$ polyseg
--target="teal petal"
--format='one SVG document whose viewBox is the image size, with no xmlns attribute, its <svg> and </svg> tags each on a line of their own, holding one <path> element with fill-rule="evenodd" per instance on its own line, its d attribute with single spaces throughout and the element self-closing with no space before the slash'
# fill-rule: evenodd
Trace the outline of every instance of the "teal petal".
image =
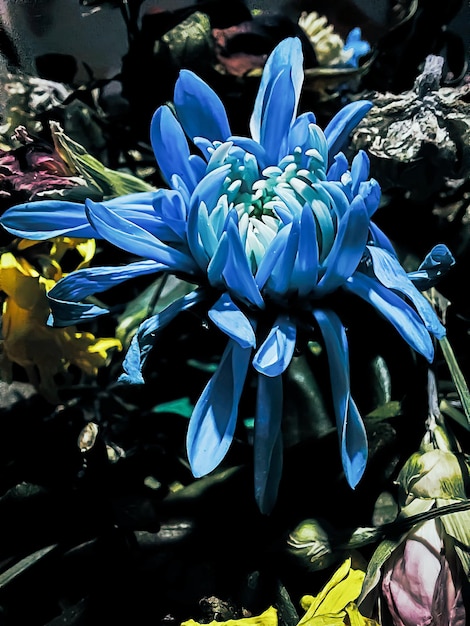
<svg viewBox="0 0 470 626">
<path fill-rule="evenodd" d="M 224 142 L 231 134 L 230 128 L 224 105 L 217 94 L 200 78 L 190 70 L 181 70 L 175 85 L 174 96 L 174 103 L 179 121 L 187 135 L 192 139 L 199 137 L 207 138 L 211 142 L 219 140 Z"/>
<path fill-rule="evenodd" d="M 355 294 L 371 304 L 377 311 L 391 323 L 410 346 L 417 352 L 424 356 L 430 363 L 434 360 L 434 346 L 428 331 L 423 322 L 414 309 L 401 297 L 382 285 L 377 279 L 371 278 L 359 272 L 357 272 L 344 283 L 343 288 Z"/>
<path fill-rule="evenodd" d="M 160 272 L 166 269 L 162 264 L 147 260 L 117 267 L 106 267 L 86 268 L 78 270 L 61 279 L 48 291 L 47 296 L 51 309 L 48 324 L 55 327 L 66 327 L 80 323 L 109 312 L 108 310 L 88 303 L 80 302 L 91 295 L 105 291 L 132 278 Z"/>
<path fill-rule="evenodd" d="M 172 303 L 159 313 L 148 318 L 141 323 L 131 342 L 122 365 L 124 372 L 118 379 L 119 383 L 134 384 L 142 384 L 145 382 L 142 373 L 142 369 L 145 364 L 146 360 L 158 337 L 158 333 L 163 329 L 181 312 L 187 310 L 202 300 L 205 296 L 203 290 L 195 290 Z"/>
<path fill-rule="evenodd" d="M 362 476 L 367 462 L 368 446 L 366 432 L 361 418 L 350 396 L 349 363 L 349 352 L 345 329 L 338 316 L 333 311 L 316 309 L 313 313 L 321 331 L 327 352 L 334 408 L 340 445 L 342 463 L 347 481 L 352 488 L 356 487 Z"/>
<path fill-rule="evenodd" d="M 211 308 L 208 313 L 209 317 L 215 325 L 243 348 L 255 347 L 256 339 L 252 324 L 246 316 L 236 305 L 232 300 L 228 293 L 224 293 Z"/>
<path fill-rule="evenodd" d="M 291 320 L 287 314 L 279 315 L 265 340 L 256 353 L 253 359 L 253 367 L 260 373 L 270 377 L 275 377 L 281 375 L 286 369 L 290 363 L 294 353 L 296 341 L 296 325 Z"/>
<path fill-rule="evenodd" d="M 391 255 L 385 250 L 369 245 L 368 249 L 371 256 L 374 274 L 381 283 L 386 287 L 402 294 L 410 300 L 420 316 L 429 332 L 439 339 L 445 337 L 446 331 L 430 303 L 418 290 L 411 281 L 396 257 Z"/>
<path fill-rule="evenodd" d="M 224 458 L 232 442 L 237 420 L 239 402 L 243 389 L 252 352 L 251 348 L 243 348 L 233 340 L 229 340 L 228 344 L 222 356 L 220 364 L 199 398 L 191 416 L 187 434 L 187 454 L 192 471 L 195 477 L 201 477 L 215 469 Z"/>
<path fill-rule="evenodd" d="M 283 449 L 281 425 L 283 410 L 283 392 L 281 376 L 269 377 L 260 374 L 258 377 L 256 414 L 254 432 L 254 476 L 255 498 L 261 513 L 268 515 L 272 512 L 277 499 L 278 489 L 282 474 L 283 456 Z"/>
<path fill-rule="evenodd" d="M 89 221 L 102 238 L 132 254 L 148 258 L 158 262 L 175 271 L 192 274 L 197 270 L 192 257 L 162 242 L 148 231 L 120 216 L 101 203 L 95 203 L 87 200 L 86 209 Z"/>
<path fill-rule="evenodd" d="M 358 100 L 347 104 L 337 113 L 324 129 L 324 133 L 328 144 L 331 161 L 338 152 L 342 151 L 347 147 L 349 136 L 352 131 L 359 123 L 371 108 L 374 103 L 364 100 Z"/>
</svg>

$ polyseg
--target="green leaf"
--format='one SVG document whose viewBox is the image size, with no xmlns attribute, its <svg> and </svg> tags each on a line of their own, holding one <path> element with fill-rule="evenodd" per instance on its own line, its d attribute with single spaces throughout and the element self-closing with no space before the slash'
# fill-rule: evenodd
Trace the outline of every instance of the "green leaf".
<svg viewBox="0 0 470 626">
<path fill-rule="evenodd" d="M 456 360 L 455 355 L 447 337 L 443 337 L 439 342 L 444 356 L 450 371 L 452 379 L 459 395 L 466 418 L 466 423 L 462 425 L 468 430 L 470 430 L 470 392 L 464 377 Z M 451 414 L 450 417 L 454 417 Z"/>
<path fill-rule="evenodd" d="M 155 406 L 152 410 L 153 413 L 173 413 L 182 416 L 186 418 L 190 418 L 194 408 L 188 397 L 184 397 L 179 399 L 160 404 Z"/>
</svg>

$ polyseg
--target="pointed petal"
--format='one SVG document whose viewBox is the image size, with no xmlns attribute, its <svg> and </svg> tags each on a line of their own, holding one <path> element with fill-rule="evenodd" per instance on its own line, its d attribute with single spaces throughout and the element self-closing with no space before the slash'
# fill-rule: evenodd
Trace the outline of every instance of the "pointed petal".
<svg viewBox="0 0 470 626">
<path fill-rule="evenodd" d="M 219 140 L 224 142 L 231 134 L 225 107 L 219 97 L 204 81 L 191 71 L 187 70 L 181 70 L 175 85 L 174 96 L 174 102 L 178 118 L 186 134 L 192 139 L 196 137 L 206 138 L 211 142 Z"/>
<path fill-rule="evenodd" d="M 251 348 L 241 348 L 236 342 L 229 340 L 217 370 L 203 391 L 193 411 L 190 421 L 187 434 L 187 452 L 192 471 L 195 477 L 204 476 L 216 468 L 225 456 L 232 442 L 237 420 L 239 400 L 242 392 L 251 355 Z"/>
<path fill-rule="evenodd" d="M 324 129 L 324 133 L 328 142 L 330 159 L 332 160 L 337 153 L 344 150 L 347 146 L 350 133 L 359 123 L 371 108 L 374 103 L 364 100 L 360 100 L 350 103 L 343 107 L 333 118 Z"/>
<path fill-rule="evenodd" d="M 29 202 L 11 207 L 4 212 L 0 220 L 1 225 L 11 234 L 17 237 L 39 241 L 60 236 L 67 236 L 89 238 L 97 238 L 97 233 L 88 222 L 85 212 L 85 205 L 78 203 L 62 201 L 45 200 L 41 201 Z"/>
<path fill-rule="evenodd" d="M 428 331 L 439 339 L 443 338 L 446 333 L 445 329 L 439 320 L 437 315 L 429 302 L 416 288 L 411 281 L 396 257 L 391 255 L 387 251 L 370 245 L 368 249 L 372 259 L 373 269 L 374 273 L 378 279 L 385 287 L 401 293 L 411 301 L 425 325 Z"/>
<path fill-rule="evenodd" d="M 281 424 L 283 408 L 282 376 L 267 377 L 260 374 L 258 378 L 257 401 L 254 435 L 254 472 L 255 498 L 261 513 L 267 514 L 271 513 L 277 498 L 278 489 L 282 474 L 283 452 Z"/>
<path fill-rule="evenodd" d="M 266 150 L 269 159 L 277 163 L 277 156 L 286 151 L 288 133 L 291 125 L 295 119 L 303 81 L 303 57 L 301 43 L 298 38 L 286 38 L 278 44 L 267 60 L 263 72 L 250 123 L 250 128 L 253 139 L 261 144 Z M 279 107 L 279 102 L 284 103 Z"/>
<path fill-rule="evenodd" d="M 313 291 L 317 283 L 318 273 L 318 246 L 316 229 L 314 216 L 309 206 L 305 206 L 302 212 L 298 251 L 290 281 L 290 285 L 292 289 L 297 289 L 300 297 L 302 297 Z"/>
<path fill-rule="evenodd" d="M 51 310 L 51 314 L 47 324 L 57 327 L 71 326 L 108 312 L 106 309 L 87 303 L 80 303 L 84 299 L 93 294 L 99 293 L 135 277 L 161 272 L 166 267 L 154 261 L 143 261 L 117 267 L 101 267 L 80 269 L 59 280 L 47 294 Z"/>
<path fill-rule="evenodd" d="M 151 121 L 150 134 L 151 142 L 158 165 L 164 178 L 170 184 L 173 175 L 178 175 L 185 183 L 190 191 L 194 189 L 198 181 L 190 162 L 190 152 L 186 137 L 181 126 L 167 106 L 162 106 L 157 109 Z"/>
<path fill-rule="evenodd" d="M 142 322 L 132 340 L 122 365 L 124 372 L 118 379 L 120 383 L 137 384 L 145 383 L 142 374 L 142 369 L 145 364 L 147 358 L 158 337 L 158 333 L 164 328 L 181 312 L 189 309 L 204 298 L 204 292 L 201 290 L 195 290 L 172 303 L 161 312 L 148 318 Z"/>
<path fill-rule="evenodd" d="M 252 324 L 246 316 L 233 302 L 228 293 L 224 293 L 207 313 L 209 317 L 219 329 L 239 344 L 242 348 L 255 347 L 256 339 Z"/>
<path fill-rule="evenodd" d="M 354 273 L 365 251 L 368 236 L 369 218 L 362 198 L 358 195 L 351 205 L 349 210 L 340 220 L 337 233 L 332 248 L 325 261 L 326 270 L 314 293 L 319 296 L 333 291 L 343 284 L 346 279 Z"/>
<path fill-rule="evenodd" d="M 362 477 L 367 462 L 368 446 L 366 432 L 361 418 L 350 396 L 349 365 L 349 350 L 345 330 L 339 318 L 333 311 L 316 309 L 312 312 L 320 328 L 327 350 L 334 407 L 341 452 L 341 456 L 346 478 L 351 487 L 354 488 Z"/>
<path fill-rule="evenodd" d="M 105 205 L 87 200 L 86 205 L 86 211 L 90 222 L 96 231 L 105 239 L 111 243 L 135 255 L 149 258 L 166 265 L 167 268 L 182 272 L 195 273 L 196 266 L 191 256 L 163 243 L 148 231 L 122 217 Z"/>
<path fill-rule="evenodd" d="M 296 338 L 296 327 L 287 314 L 278 316 L 268 336 L 255 354 L 252 364 L 257 371 L 269 377 L 273 377 L 281 375 L 291 362 L 295 348 Z"/>
<path fill-rule="evenodd" d="M 420 318 L 412 307 L 407 304 L 405 300 L 383 285 L 377 280 L 359 272 L 357 272 L 344 283 L 343 288 L 355 294 L 368 302 L 395 327 L 398 332 L 413 349 L 424 356 L 430 363 L 434 360 L 434 346 L 428 331 Z"/>
</svg>

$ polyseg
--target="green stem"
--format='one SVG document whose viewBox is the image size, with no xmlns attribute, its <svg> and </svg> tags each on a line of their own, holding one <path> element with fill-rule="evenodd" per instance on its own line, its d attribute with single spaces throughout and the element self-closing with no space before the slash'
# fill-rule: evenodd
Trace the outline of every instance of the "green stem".
<svg viewBox="0 0 470 626">
<path fill-rule="evenodd" d="M 450 372 L 454 384 L 458 392 L 467 421 L 467 429 L 470 430 L 470 392 L 464 377 L 456 360 L 455 355 L 447 337 L 443 337 L 439 342 Z"/>
</svg>

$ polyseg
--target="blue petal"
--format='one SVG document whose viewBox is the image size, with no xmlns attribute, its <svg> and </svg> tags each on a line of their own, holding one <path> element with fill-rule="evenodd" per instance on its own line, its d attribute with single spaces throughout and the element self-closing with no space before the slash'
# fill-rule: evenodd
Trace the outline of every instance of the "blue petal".
<svg viewBox="0 0 470 626">
<path fill-rule="evenodd" d="M 120 216 L 101 203 L 95 203 L 87 200 L 86 207 L 88 219 L 98 233 L 109 242 L 135 255 L 149 258 L 163 264 L 169 269 L 190 274 L 196 272 L 196 267 L 192 257 L 162 242 L 148 231 Z"/>
<path fill-rule="evenodd" d="M 278 161 L 278 156 L 286 154 L 288 133 L 291 125 L 295 119 L 303 81 L 303 57 L 301 43 L 298 38 L 286 38 L 278 44 L 269 57 L 264 68 L 250 123 L 250 128 L 253 139 L 261 144 L 265 149 L 269 158 L 273 163 Z M 281 101 L 283 106 L 278 106 Z"/>
<path fill-rule="evenodd" d="M 259 164 L 260 170 L 262 170 L 269 165 L 269 159 L 265 149 L 256 141 L 250 138 L 238 136 L 230 136 L 228 141 L 232 141 L 234 145 L 242 149 L 251 154 L 255 157 L 258 164 Z"/>
<path fill-rule="evenodd" d="M 107 310 L 88 303 L 81 303 L 80 301 L 93 294 L 102 292 L 135 277 L 160 272 L 166 268 L 161 264 L 154 261 L 143 261 L 117 267 L 101 267 L 80 269 L 70 274 L 57 282 L 47 294 L 51 310 L 51 314 L 47 324 L 57 327 L 67 327 L 108 312 Z"/>
<path fill-rule="evenodd" d="M 377 280 L 357 272 L 344 283 L 343 288 L 355 294 L 368 302 L 395 327 L 398 332 L 413 349 L 424 356 L 430 363 L 434 360 L 434 346 L 428 331 L 416 311 L 399 296 L 389 289 L 385 287 Z"/>
<path fill-rule="evenodd" d="M 363 197 L 368 213 L 369 217 L 371 217 L 379 207 L 381 199 L 381 189 L 379 183 L 374 179 L 369 179 L 371 180 L 360 183 L 358 190 L 359 195 Z"/>
<path fill-rule="evenodd" d="M 358 100 L 345 105 L 333 118 L 328 124 L 324 130 L 329 148 L 329 153 L 331 162 L 337 153 L 346 149 L 351 131 L 355 128 L 371 108 L 374 103 L 364 100 Z"/>
<path fill-rule="evenodd" d="M 281 375 L 291 362 L 295 348 L 296 338 L 296 326 L 290 319 L 288 315 L 283 314 L 278 316 L 268 336 L 258 350 L 253 359 L 253 366 L 258 372 L 270 377 L 275 377 Z"/>
<path fill-rule="evenodd" d="M 173 175 L 178 175 L 185 183 L 191 192 L 199 181 L 190 162 L 190 152 L 187 139 L 181 126 L 167 106 L 162 106 L 157 109 L 153 116 L 151 121 L 150 134 L 151 142 L 155 155 L 158 164 L 162 174 L 167 183 L 170 184 Z"/>
<path fill-rule="evenodd" d="M 228 293 L 224 293 L 211 308 L 208 313 L 209 317 L 219 329 L 239 344 L 242 348 L 255 347 L 256 339 L 252 324 L 246 316 L 233 302 Z"/>
<path fill-rule="evenodd" d="M 265 286 L 265 292 L 274 298 L 285 295 L 292 287 L 291 282 L 291 278 L 299 246 L 300 228 L 299 220 L 293 220 L 293 222 L 284 228 L 288 233 L 285 245 L 281 250 L 276 262 L 272 269 L 271 274 Z"/>
<path fill-rule="evenodd" d="M 315 296 L 320 296 L 333 291 L 343 284 L 346 279 L 354 273 L 365 251 L 368 236 L 369 218 L 362 198 L 358 195 L 352 203 L 348 212 L 341 218 L 333 245 L 325 261 L 326 270 L 315 291 Z"/>
<path fill-rule="evenodd" d="M 255 499 L 262 514 L 270 514 L 276 502 L 279 484 L 282 476 L 283 450 L 281 424 L 283 409 L 282 376 L 270 377 L 258 375 L 257 404 L 254 433 L 254 471 Z"/>
<path fill-rule="evenodd" d="M 181 312 L 190 308 L 201 300 L 206 296 L 202 290 L 195 290 L 172 303 L 158 314 L 152 316 L 141 323 L 137 331 L 133 337 L 125 358 L 122 365 L 124 372 L 117 380 L 122 383 L 133 384 L 144 384 L 144 379 L 142 373 L 142 369 L 148 356 L 158 337 L 158 333 L 164 328 Z"/>
<path fill-rule="evenodd" d="M 417 271 L 408 273 L 408 277 L 420 291 L 424 291 L 434 286 L 450 269 L 455 264 L 455 260 L 452 254 L 445 244 L 438 244 L 433 247 L 419 267 Z"/>
<path fill-rule="evenodd" d="M 286 247 L 292 226 L 292 222 L 291 222 L 279 230 L 267 248 L 264 255 L 261 260 L 255 275 L 255 280 L 259 289 L 263 289 L 263 288 L 271 275 L 274 267 L 278 261 Z"/>
<path fill-rule="evenodd" d="M 298 251 L 290 281 L 292 289 L 297 289 L 300 297 L 304 296 L 311 292 L 316 285 L 318 276 L 318 244 L 314 217 L 310 207 L 305 206 L 302 212 Z"/>
<path fill-rule="evenodd" d="M 221 243 L 208 268 L 208 275 L 212 272 L 211 264 L 222 267 L 221 272 L 227 288 L 235 298 L 249 305 L 254 305 L 259 308 L 264 308 L 264 302 L 258 287 L 251 271 L 240 237 L 237 225 L 232 218 L 227 221 L 227 229 L 221 239 Z M 232 215 L 237 212 L 233 211 Z"/>
<path fill-rule="evenodd" d="M 302 149 L 303 159 L 300 164 L 300 167 L 306 167 L 308 161 L 308 157 L 304 153 L 307 149 L 311 148 L 309 141 L 311 137 L 309 129 L 311 124 L 315 124 L 316 119 L 313 113 L 307 111 L 296 118 L 289 131 L 287 149 L 289 154 L 293 154 L 295 148 L 299 147 Z"/>
<path fill-rule="evenodd" d="M 159 189 L 155 194 L 153 202 L 153 207 L 157 218 L 158 226 L 153 233 L 160 239 L 166 242 L 177 242 L 186 241 L 186 207 L 182 195 L 177 191 L 163 189 Z"/>
<path fill-rule="evenodd" d="M 242 348 L 234 340 L 229 340 L 218 368 L 203 391 L 193 411 L 190 421 L 187 434 L 187 450 L 190 466 L 195 477 L 206 475 L 218 466 L 225 456 L 232 442 L 237 420 L 239 402 L 245 381 L 251 355 L 251 348 Z"/>
<path fill-rule="evenodd" d="M 328 357 L 334 408 L 340 445 L 342 462 L 346 478 L 352 489 L 356 486 L 361 478 L 366 466 L 368 451 L 367 435 L 361 418 L 350 396 L 349 363 L 349 356 L 348 345 L 345 330 L 338 316 L 332 310 L 314 310 L 313 313 L 323 336 Z"/>
<path fill-rule="evenodd" d="M 228 120 L 224 105 L 217 94 L 200 78 L 190 70 L 181 70 L 175 85 L 174 96 L 174 103 L 179 121 L 187 135 L 192 139 L 196 137 L 203 137 L 212 142 L 217 140 L 225 141 L 231 134 Z"/>
<path fill-rule="evenodd" d="M 359 190 L 359 186 L 368 179 L 370 168 L 370 162 L 369 158 L 367 154 L 364 150 L 359 150 L 355 156 L 352 161 L 351 168 L 351 174 L 353 183 L 352 186 L 352 191 L 353 195 L 357 194 Z"/>
<path fill-rule="evenodd" d="M 342 176 L 349 170 L 349 163 L 344 153 L 342 152 L 337 152 L 331 161 L 331 165 L 328 169 L 327 176 L 327 181 L 340 181 Z"/>
<path fill-rule="evenodd" d="M 17 237 L 41 241 L 51 238 L 65 235 L 74 237 L 93 238 L 97 237 L 97 233 L 89 223 L 86 217 L 84 204 L 71 202 L 48 200 L 24 203 L 14 206 L 6 210 L 0 220 L 1 224 L 8 232 Z"/>
<path fill-rule="evenodd" d="M 394 256 L 396 256 L 396 252 L 391 241 L 390 240 L 377 225 L 372 222 L 370 222 L 369 230 L 370 229 L 371 240 L 375 246 L 386 250 Z"/>
<path fill-rule="evenodd" d="M 374 273 L 379 281 L 386 287 L 399 292 L 410 299 L 424 323 L 428 331 L 439 339 L 443 338 L 446 333 L 445 329 L 428 300 L 421 294 L 413 284 L 395 256 L 390 255 L 387 251 L 373 246 L 368 247 L 372 261 Z"/>
</svg>

